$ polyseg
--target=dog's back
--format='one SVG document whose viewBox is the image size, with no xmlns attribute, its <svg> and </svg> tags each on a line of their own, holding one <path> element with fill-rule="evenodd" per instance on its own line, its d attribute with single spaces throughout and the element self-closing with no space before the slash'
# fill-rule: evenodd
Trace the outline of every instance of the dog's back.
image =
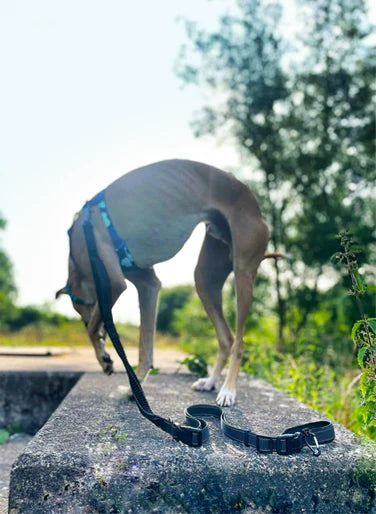
<svg viewBox="0 0 376 514">
<path fill-rule="evenodd" d="M 248 196 L 246 203 L 249 209 L 259 216 L 260 212 L 255 198 L 247 187 L 231 175 L 206 164 L 185 160 L 169 160 L 152 164 L 133 171 L 123 176 L 110 185 L 106 191 L 106 200 L 111 217 L 120 234 L 126 241 L 135 261 L 139 267 L 149 267 L 156 263 L 170 259 L 180 250 L 197 224 L 203 221 L 210 222 L 213 234 L 217 233 L 219 237 L 226 236 L 226 219 L 235 208 L 240 197 Z"/>
</svg>

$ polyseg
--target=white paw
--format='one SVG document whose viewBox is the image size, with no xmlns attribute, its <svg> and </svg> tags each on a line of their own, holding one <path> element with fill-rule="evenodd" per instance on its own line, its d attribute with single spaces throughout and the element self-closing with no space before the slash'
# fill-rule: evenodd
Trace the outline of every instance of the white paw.
<svg viewBox="0 0 376 514">
<path fill-rule="evenodd" d="M 207 378 L 203 378 L 199 379 L 192 384 L 192 388 L 195 390 L 200 391 L 212 391 L 216 386 L 216 382 L 214 377 L 209 377 Z"/>
<path fill-rule="evenodd" d="M 223 406 L 232 406 L 235 402 L 236 393 L 231 391 L 226 387 L 224 386 L 223 385 L 220 391 L 217 396 L 216 401 L 218 405 Z"/>
<path fill-rule="evenodd" d="M 110 393 L 109 397 L 112 398 L 119 400 L 129 400 L 132 396 L 132 392 L 130 388 L 130 387 L 124 385 L 120 385 Z"/>
<path fill-rule="evenodd" d="M 133 399 L 133 394 L 131 388 L 127 386 L 118 386 L 118 390 L 121 394 L 121 397 L 125 400 L 129 401 L 129 400 Z"/>
</svg>

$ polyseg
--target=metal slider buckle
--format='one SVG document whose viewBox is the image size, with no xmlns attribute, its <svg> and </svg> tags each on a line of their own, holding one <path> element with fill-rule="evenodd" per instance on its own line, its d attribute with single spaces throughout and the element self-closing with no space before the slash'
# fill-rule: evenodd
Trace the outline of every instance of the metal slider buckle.
<svg viewBox="0 0 376 514">
<path fill-rule="evenodd" d="M 302 431 L 302 436 L 303 434 L 304 441 L 308 448 L 310 449 L 314 456 L 318 457 L 321 453 L 317 437 L 316 437 L 315 433 L 308 429 L 306 429 Z M 313 438 L 315 446 L 314 447 L 309 444 L 307 439 L 310 435 Z"/>
<path fill-rule="evenodd" d="M 289 455 L 296 452 L 300 451 L 302 447 L 300 436 L 300 432 L 293 433 L 289 433 L 280 435 L 276 437 L 276 452 L 281 455 Z"/>
<path fill-rule="evenodd" d="M 273 442 L 271 438 L 259 436 L 256 436 L 256 448 L 258 452 L 265 454 L 269 454 L 273 452 L 273 446 L 272 442 Z M 261 448 L 260 445 L 260 441 L 269 441 L 269 448 L 265 449 Z"/>
<path fill-rule="evenodd" d="M 187 425 L 181 425 L 180 428 L 184 430 L 187 430 L 191 435 L 191 446 L 194 447 L 200 447 L 202 444 L 202 432 L 201 428 L 192 427 Z"/>
</svg>

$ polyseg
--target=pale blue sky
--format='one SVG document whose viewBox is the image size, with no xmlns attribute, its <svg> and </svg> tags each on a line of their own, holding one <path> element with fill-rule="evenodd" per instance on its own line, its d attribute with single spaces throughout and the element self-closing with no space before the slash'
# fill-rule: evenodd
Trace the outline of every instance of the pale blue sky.
<svg viewBox="0 0 376 514">
<path fill-rule="evenodd" d="M 188 125 L 193 111 L 202 105 L 203 97 L 195 88 L 182 89 L 173 72 L 173 65 L 180 46 L 186 39 L 183 25 L 176 22 L 177 15 L 187 17 L 208 28 L 215 27 L 219 16 L 234 2 L 222 1 L 191 0 L 183 2 L 174 0 L 146 1 L 111 0 L 106 2 L 83 0 L 57 2 L 49 0 L 3 0 L 0 4 L 0 59 L 1 67 L 0 100 L 0 137 L 2 149 L 0 155 L 0 211 L 9 222 L 1 241 L 13 261 L 20 304 L 39 304 L 53 300 L 55 291 L 64 285 L 67 277 L 68 240 L 66 233 L 74 214 L 84 202 L 119 176 L 138 166 L 167 158 L 177 157 L 204 161 L 226 169 L 239 166 L 239 160 L 231 141 L 217 143 L 211 138 L 195 140 Z M 191 239 L 176 258 L 155 268 L 164 285 L 191 282 L 203 232 L 199 226 Z M 118 303 L 115 314 L 118 319 L 138 321 L 136 293 L 130 286 Z M 53 305 L 58 311 L 74 314 L 68 298 L 64 297 Z M 288 0 L 286 21 L 295 20 L 292 2 Z"/>
</svg>

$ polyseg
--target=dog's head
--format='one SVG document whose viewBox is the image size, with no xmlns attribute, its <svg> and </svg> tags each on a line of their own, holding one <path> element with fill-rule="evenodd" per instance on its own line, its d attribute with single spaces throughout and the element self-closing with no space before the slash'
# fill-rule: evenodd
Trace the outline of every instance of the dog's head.
<svg viewBox="0 0 376 514">
<path fill-rule="evenodd" d="M 69 258 L 69 274 L 67 284 L 56 292 L 55 296 L 56 300 L 60 295 L 65 294 L 69 295 L 71 299 L 73 307 L 80 315 L 86 326 L 90 319 L 93 308 L 96 300 L 94 287 L 79 271 L 72 258 Z"/>
</svg>

